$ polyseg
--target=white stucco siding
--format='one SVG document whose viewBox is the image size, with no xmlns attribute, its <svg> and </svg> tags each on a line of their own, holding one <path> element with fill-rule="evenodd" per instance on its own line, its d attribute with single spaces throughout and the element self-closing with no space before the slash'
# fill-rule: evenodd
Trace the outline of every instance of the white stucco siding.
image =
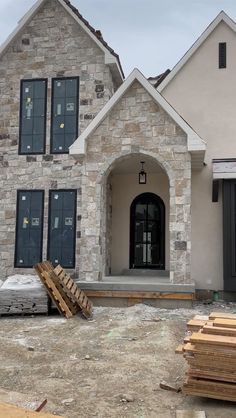
<svg viewBox="0 0 236 418">
<path fill-rule="evenodd" d="M 196 283 L 196 288 L 223 289 L 223 249 L 222 226 L 222 199 L 221 194 L 217 203 L 212 203 L 212 158 L 236 158 L 236 85 L 235 81 L 236 69 L 236 33 L 223 22 L 221 22 L 165 88 L 161 93 L 191 126 L 207 143 L 205 161 L 207 165 L 199 172 L 192 172 L 192 240 L 191 277 Z M 227 42 L 227 68 L 223 69 L 218 69 L 218 46 L 220 42 Z"/>
</svg>

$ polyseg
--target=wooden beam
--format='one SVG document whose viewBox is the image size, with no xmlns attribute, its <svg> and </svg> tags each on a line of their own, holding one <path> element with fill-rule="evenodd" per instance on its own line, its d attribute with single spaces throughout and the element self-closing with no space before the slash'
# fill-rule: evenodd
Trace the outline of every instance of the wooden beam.
<svg viewBox="0 0 236 418">
<path fill-rule="evenodd" d="M 194 300 L 195 296 L 193 293 L 179 293 L 155 292 L 127 291 L 117 291 L 89 290 L 84 290 L 84 291 L 88 297 L 102 298 L 124 298 L 147 299 L 163 299 L 186 300 Z"/>
</svg>

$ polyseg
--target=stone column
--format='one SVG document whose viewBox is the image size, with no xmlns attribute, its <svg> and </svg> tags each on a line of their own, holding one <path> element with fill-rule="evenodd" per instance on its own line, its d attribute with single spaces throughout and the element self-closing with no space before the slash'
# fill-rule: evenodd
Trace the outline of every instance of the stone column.
<svg viewBox="0 0 236 418">
<path fill-rule="evenodd" d="M 191 165 L 190 161 L 186 161 L 182 169 L 175 170 L 174 172 L 175 178 L 171 180 L 170 189 L 170 278 L 173 283 L 191 283 L 190 270 L 191 264 L 191 183 Z"/>
<path fill-rule="evenodd" d="M 100 233 L 101 227 L 101 212 L 100 208 L 101 204 L 101 185 L 97 184 L 98 168 L 98 164 L 94 163 L 85 164 L 83 169 L 82 190 L 82 208 L 81 231 L 80 253 L 79 258 L 79 274 L 80 280 L 93 281 L 101 280 L 102 276 L 101 262 L 101 237 Z"/>
</svg>

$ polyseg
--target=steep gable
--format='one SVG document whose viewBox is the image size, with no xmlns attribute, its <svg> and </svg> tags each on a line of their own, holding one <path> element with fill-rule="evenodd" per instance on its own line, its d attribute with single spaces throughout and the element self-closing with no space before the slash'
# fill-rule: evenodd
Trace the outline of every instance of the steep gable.
<svg viewBox="0 0 236 418">
<path fill-rule="evenodd" d="M 223 23 L 227 25 L 230 29 L 236 32 L 236 23 L 222 10 L 206 29 L 186 53 L 175 66 L 172 70 L 162 82 L 157 86 L 157 91 L 161 92 L 165 89 L 174 78 L 188 62 L 191 58 L 198 50 L 209 37 L 217 27 L 219 24 Z"/>
<path fill-rule="evenodd" d="M 123 98 L 134 82 L 138 82 L 141 86 L 145 94 L 149 97 L 157 104 L 157 108 L 160 107 L 168 116 L 187 136 L 187 148 L 195 157 L 198 165 L 199 160 L 201 165 L 205 150 L 205 143 L 180 116 L 169 104 L 155 89 L 139 71 L 136 68 L 130 75 L 119 89 L 91 123 L 70 148 L 70 154 L 75 155 L 81 155 L 86 154 L 86 144 L 87 140 L 99 127 L 114 108 Z M 141 109 L 138 116 L 141 117 Z"/>
<path fill-rule="evenodd" d="M 58 6 L 63 7 L 67 13 L 71 16 L 80 27 L 80 28 L 84 30 L 91 39 L 101 50 L 105 56 L 105 62 L 110 68 L 115 82 L 118 86 L 122 83 L 124 76 L 119 57 L 115 52 L 105 41 L 102 36 L 100 31 L 96 31 L 89 23 L 70 2 L 69 0 L 54 0 Z M 30 10 L 26 14 L 20 21 L 18 25 L 14 31 L 10 35 L 0 48 L 0 59 L 5 53 L 9 47 L 22 33 L 27 25 L 31 22 L 34 17 L 42 8 L 47 3 L 52 1 L 50 0 L 38 0 Z"/>
</svg>

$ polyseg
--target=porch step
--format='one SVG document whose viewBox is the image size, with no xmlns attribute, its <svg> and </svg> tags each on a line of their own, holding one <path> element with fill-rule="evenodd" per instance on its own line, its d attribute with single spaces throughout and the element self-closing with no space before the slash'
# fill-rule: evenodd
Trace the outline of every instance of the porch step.
<svg viewBox="0 0 236 418">
<path fill-rule="evenodd" d="M 169 278 L 169 271 L 165 270 L 146 269 L 125 269 L 122 271 L 122 275 L 127 276 L 134 276 L 151 277 L 165 277 Z"/>
<path fill-rule="evenodd" d="M 174 284 L 170 282 L 168 278 L 164 278 L 152 277 L 149 278 L 129 276 L 108 276 L 104 277 L 102 281 L 91 282 L 83 281 L 78 281 L 77 283 L 80 288 L 84 290 L 105 291 L 117 291 L 140 292 L 150 292 L 187 293 L 191 294 L 195 293 L 195 284 Z"/>
</svg>

